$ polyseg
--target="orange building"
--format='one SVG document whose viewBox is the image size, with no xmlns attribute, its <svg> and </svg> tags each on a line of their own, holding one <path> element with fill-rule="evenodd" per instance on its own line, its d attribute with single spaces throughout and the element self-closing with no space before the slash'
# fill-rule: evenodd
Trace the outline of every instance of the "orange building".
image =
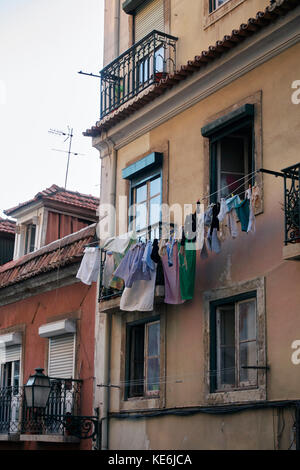
<svg viewBox="0 0 300 470">
<path fill-rule="evenodd" d="M 65 190 L 54 185 L 38 194 L 33 199 L 5 212 L 17 219 L 17 233 L 14 259 L 0 266 L 0 449 L 92 449 L 92 437 L 96 438 L 97 428 L 92 418 L 96 414 L 93 408 L 94 368 L 94 327 L 96 296 L 96 283 L 85 284 L 76 277 L 86 247 L 95 245 L 98 198 Z M 42 368 L 45 375 L 50 377 L 50 393 L 46 407 L 39 416 L 37 409 L 30 409 L 25 398 L 23 386 L 34 373 L 36 368 Z M 83 430 L 85 425 L 90 428 L 85 434 Z"/>
</svg>

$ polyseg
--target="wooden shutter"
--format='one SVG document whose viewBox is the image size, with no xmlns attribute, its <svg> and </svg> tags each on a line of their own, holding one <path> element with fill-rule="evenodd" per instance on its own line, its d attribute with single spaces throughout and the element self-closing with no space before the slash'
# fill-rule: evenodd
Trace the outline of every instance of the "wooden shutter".
<svg viewBox="0 0 300 470">
<path fill-rule="evenodd" d="M 148 2 L 138 7 L 135 13 L 135 42 L 137 42 L 154 30 L 157 30 L 161 32 L 165 32 L 164 15 L 164 0 L 148 0 Z"/>
<path fill-rule="evenodd" d="M 65 378 L 73 378 L 74 372 L 74 363 L 75 341 L 75 334 L 67 334 L 49 338 L 49 357 L 48 374 L 50 377 Z"/>
</svg>

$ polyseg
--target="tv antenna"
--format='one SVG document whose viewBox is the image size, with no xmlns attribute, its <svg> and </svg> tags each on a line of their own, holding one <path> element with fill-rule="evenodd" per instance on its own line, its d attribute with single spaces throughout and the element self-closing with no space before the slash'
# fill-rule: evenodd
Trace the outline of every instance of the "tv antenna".
<svg viewBox="0 0 300 470">
<path fill-rule="evenodd" d="M 69 138 L 69 146 L 67 151 L 58 149 L 52 149 L 52 150 L 61 152 L 66 153 L 68 154 L 67 165 L 65 178 L 65 182 L 64 189 L 66 189 L 69 168 L 70 158 L 71 155 L 85 155 L 76 152 L 72 152 L 71 150 L 73 134 L 73 128 L 68 127 L 68 132 L 60 131 L 62 130 L 50 129 L 48 132 L 55 135 L 61 135 L 66 137 L 64 141 L 65 143 Z"/>
</svg>

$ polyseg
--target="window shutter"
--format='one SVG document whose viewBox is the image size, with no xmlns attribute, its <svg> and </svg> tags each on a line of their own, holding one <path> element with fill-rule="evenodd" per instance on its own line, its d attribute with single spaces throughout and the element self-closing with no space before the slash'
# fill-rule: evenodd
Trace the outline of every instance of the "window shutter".
<svg viewBox="0 0 300 470">
<path fill-rule="evenodd" d="M 0 363 L 4 363 L 9 362 L 16 361 L 21 359 L 21 346 L 22 345 L 18 344 L 17 345 L 13 345 L 4 347 L 0 346 Z"/>
<path fill-rule="evenodd" d="M 157 30 L 161 32 L 165 32 L 164 17 L 164 0 L 149 0 L 146 4 L 141 6 L 136 9 L 135 16 L 135 43 L 142 39 L 148 34 L 154 30 Z"/>
<path fill-rule="evenodd" d="M 72 378 L 74 374 L 74 362 L 75 340 L 75 334 L 67 334 L 49 338 L 49 357 L 48 374 L 50 377 L 65 378 Z"/>
</svg>

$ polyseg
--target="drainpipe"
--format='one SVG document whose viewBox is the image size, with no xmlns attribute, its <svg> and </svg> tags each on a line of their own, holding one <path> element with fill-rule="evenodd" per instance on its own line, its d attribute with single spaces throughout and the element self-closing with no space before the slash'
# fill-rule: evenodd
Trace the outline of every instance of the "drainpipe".
<svg viewBox="0 0 300 470">
<path fill-rule="evenodd" d="M 103 331 L 101 337 L 100 337 L 104 344 L 103 353 L 104 357 L 103 364 L 103 399 L 101 423 L 101 450 L 109 450 L 109 421 L 110 399 L 110 378 L 111 356 L 111 342 L 112 320 L 111 314 L 105 313 L 101 315 L 105 315 Z M 113 142 L 106 138 L 107 150 L 103 156 L 99 156 L 102 160 L 108 157 L 110 161 L 109 192 L 109 204 L 115 207 L 116 199 L 116 179 L 117 157 L 117 152 L 114 147 Z M 108 218 L 109 238 L 116 235 L 115 212 L 109 212 Z"/>
<path fill-rule="evenodd" d="M 111 339 L 112 319 L 111 314 L 105 313 L 105 331 L 104 336 L 105 340 L 104 359 L 104 368 L 103 377 L 104 381 L 103 394 L 103 402 L 101 424 L 101 450 L 109 450 L 109 421 L 110 399 L 110 377 L 111 355 Z"/>
<path fill-rule="evenodd" d="M 116 58 L 119 56 L 120 46 L 119 48 L 120 34 L 120 0 L 115 0 L 114 9 L 114 58 Z"/>
</svg>

